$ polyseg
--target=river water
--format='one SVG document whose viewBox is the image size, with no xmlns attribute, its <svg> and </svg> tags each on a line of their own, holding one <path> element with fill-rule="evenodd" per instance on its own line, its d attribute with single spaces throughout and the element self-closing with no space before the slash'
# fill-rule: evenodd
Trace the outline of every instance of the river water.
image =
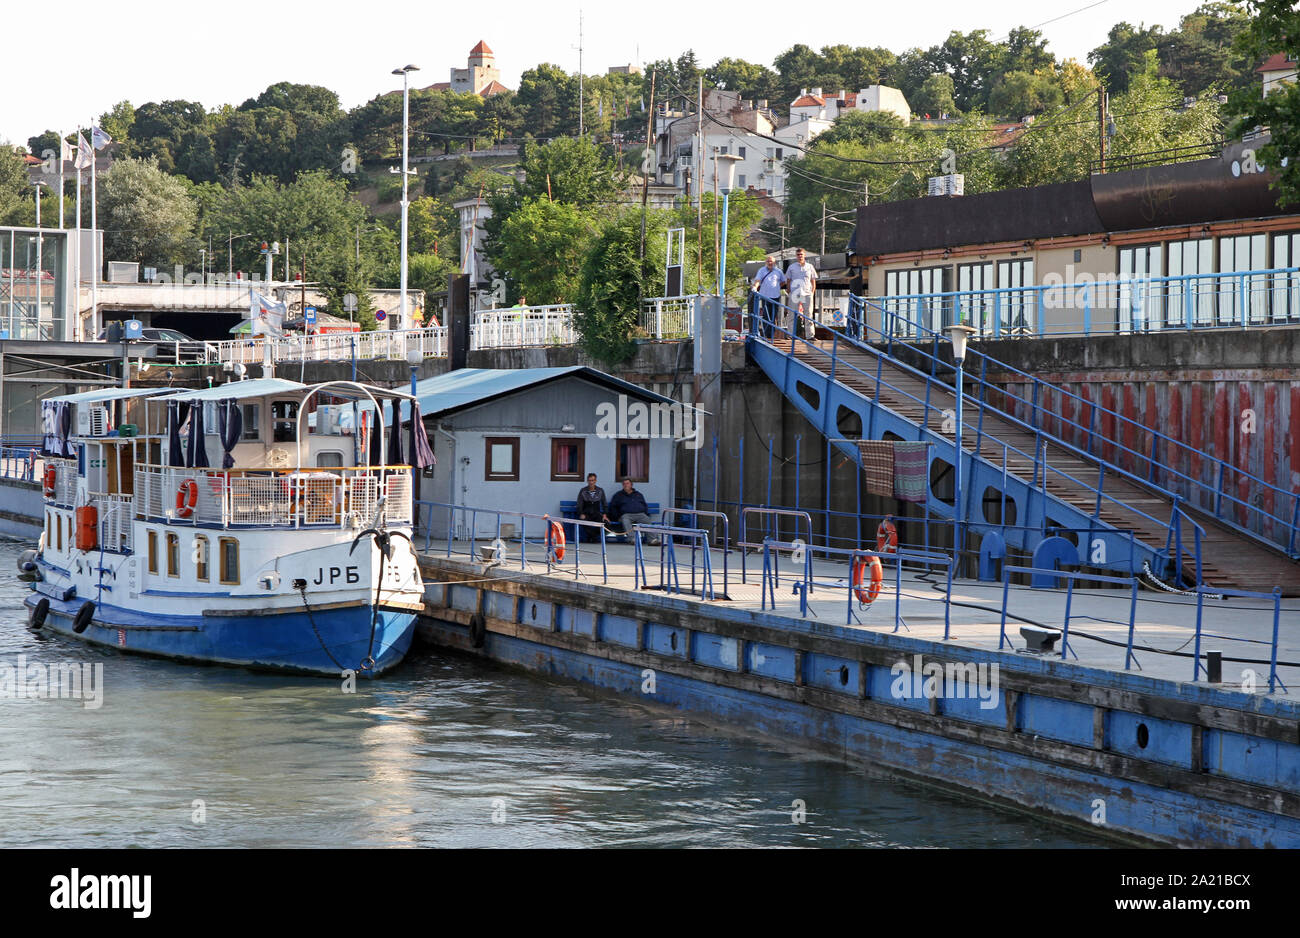
<svg viewBox="0 0 1300 938">
<path fill-rule="evenodd" d="M 763 742 L 594 692 L 418 647 L 401 667 L 378 682 L 360 682 L 355 694 L 342 694 L 336 681 L 268 675 L 122 655 L 29 630 L 21 603 L 28 590 L 12 573 L 23 544 L 0 539 L 0 664 L 102 663 L 102 706 L 66 699 L 0 699 L 0 846 L 155 847 L 362 846 L 527 847 L 646 846 L 1068 847 L 1104 845 L 1098 838 Z"/>
</svg>

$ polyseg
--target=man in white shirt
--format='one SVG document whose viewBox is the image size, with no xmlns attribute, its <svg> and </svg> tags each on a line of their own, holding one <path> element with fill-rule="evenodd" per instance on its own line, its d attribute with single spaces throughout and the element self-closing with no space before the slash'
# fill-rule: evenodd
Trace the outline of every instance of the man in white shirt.
<svg viewBox="0 0 1300 938">
<path fill-rule="evenodd" d="M 764 318 L 763 335 L 769 339 L 772 335 L 772 325 L 781 311 L 779 305 L 785 278 L 776 265 L 774 256 L 768 255 L 765 260 L 765 266 L 758 271 L 752 284 L 752 289 L 759 297 L 754 310 Z M 782 327 L 787 325 L 782 321 Z"/>
<path fill-rule="evenodd" d="M 786 271 L 786 281 L 792 308 L 805 317 L 804 324 L 811 336 L 813 329 L 813 297 L 816 285 L 816 272 L 812 265 L 806 261 L 805 251 L 801 248 L 797 251 L 796 260 Z"/>
</svg>

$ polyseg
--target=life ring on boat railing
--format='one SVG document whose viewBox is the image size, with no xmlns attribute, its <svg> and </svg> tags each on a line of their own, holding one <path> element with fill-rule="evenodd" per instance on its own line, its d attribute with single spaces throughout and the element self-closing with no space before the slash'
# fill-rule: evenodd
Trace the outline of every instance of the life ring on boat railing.
<svg viewBox="0 0 1300 938">
<path fill-rule="evenodd" d="M 879 595 L 883 582 L 883 569 L 879 556 L 854 558 L 852 572 L 852 583 L 856 597 L 862 605 L 870 605 Z M 869 585 L 864 590 L 863 585 L 868 567 L 870 570 L 870 578 Z"/>
<path fill-rule="evenodd" d="M 198 488 L 196 481 L 191 478 L 184 480 L 180 483 L 176 494 L 175 509 L 176 515 L 181 518 L 189 518 L 193 513 L 197 502 Z"/>
<path fill-rule="evenodd" d="M 82 634 L 91 623 L 95 609 L 95 603 L 92 601 L 87 601 L 79 609 L 74 619 L 73 626 L 73 632 L 77 634 Z"/>
<path fill-rule="evenodd" d="M 56 489 L 57 475 L 57 469 L 53 466 L 48 466 L 45 471 L 43 479 L 43 494 L 47 497 L 53 497 Z"/>
<path fill-rule="evenodd" d="M 892 553 L 897 550 L 898 540 L 897 528 L 887 515 L 881 522 L 877 529 L 876 538 L 876 550 L 882 552 Z"/>
<path fill-rule="evenodd" d="M 550 520 L 550 536 L 551 542 L 548 548 L 548 552 L 553 556 L 555 562 L 561 561 L 565 554 L 565 549 L 566 541 L 563 527 L 556 521 Z"/>
<path fill-rule="evenodd" d="M 42 597 L 33 608 L 29 622 L 30 629 L 39 629 L 43 627 L 50 608 L 50 601 L 48 597 Z"/>
</svg>

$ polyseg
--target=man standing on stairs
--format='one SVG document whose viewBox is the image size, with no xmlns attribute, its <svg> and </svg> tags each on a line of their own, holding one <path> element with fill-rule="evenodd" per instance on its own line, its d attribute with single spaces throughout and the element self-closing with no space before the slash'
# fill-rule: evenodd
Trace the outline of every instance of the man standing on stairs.
<svg viewBox="0 0 1300 938">
<path fill-rule="evenodd" d="M 789 306 L 803 317 L 807 317 L 802 322 L 806 329 L 806 334 L 810 339 L 815 333 L 815 327 L 813 323 L 813 299 L 817 277 L 815 268 L 807 262 L 804 249 L 800 248 L 796 253 L 796 261 L 786 270 L 786 282 L 789 295 Z"/>
<path fill-rule="evenodd" d="M 784 328 L 789 328 L 785 320 L 786 316 L 779 306 L 785 277 L 776 266 L 775 256 L 768 255 L 765 260 L 765 266 L 758 271 L 752 284 L 752 290 L 758 295 L 754 309 L 763 319 L 762 336 L 771 339 L 773 332 L 772 324 L 775 320 Z"/>
</svg>

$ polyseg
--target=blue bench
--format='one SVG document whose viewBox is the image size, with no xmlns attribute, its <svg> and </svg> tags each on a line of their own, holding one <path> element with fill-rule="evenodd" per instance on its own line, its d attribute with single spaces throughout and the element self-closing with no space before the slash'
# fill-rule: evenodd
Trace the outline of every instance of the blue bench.
<svg viewBox="0 0 1300 938">
<path fill-rule="evenodd" d="M 577 500 L 562 500 L 560 504 L 562 517 L 571 520 L 578 520 Z M 648 513 L 653 520 L 660 515 L 660 504 L 656 502 L 647 502 Z M 576 539 L 576 530 L 579 526 L 574 524 L 564 525 L 566 539 L 571 540 Z M 621 528 L 616 531 L 621 534 Z M 613 534 L 615 529 L 609 529 Z"/>
</svg>

